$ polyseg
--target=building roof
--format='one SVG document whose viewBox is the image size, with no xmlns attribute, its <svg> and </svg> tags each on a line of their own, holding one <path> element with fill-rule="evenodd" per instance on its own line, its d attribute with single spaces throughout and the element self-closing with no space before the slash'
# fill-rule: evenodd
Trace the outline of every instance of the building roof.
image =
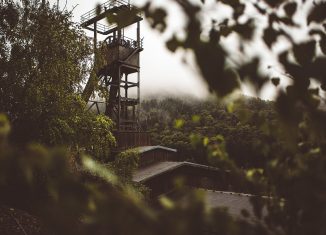
<svg viewBox="0 0 326 235">
<path fill-rule="evenodd" d="M 138 169 L 134 174 L 133 177 L 133 181 L 136 182 L 141 182 L 148 179 L 161 174 L 168 171 L 175 169 L 183 165 L 183 162 L 172 162 L 166 161 L 168 162 L 159 162 L 155 164 L 142 168 Z"/>
<path fill-rule="evenodd" d="M 252 206 L 251 200 L 254 200 L 256 197 L 253 195 L 240 193 L 230 192 L 218 191 L 199 189 L 204 191 L 205 192 L 206 204 L 208 208 L 212 208 L 223 207 L 227 208 L 230 215 L 237 217 L 241 217 L 243 212 L 241 211 L 246 210 L 252 218 L 256 217 L 254 211 L 253 204 Z M 267 213 L 266 208 L 263 210 L 263 214 Z"/>
<path fill-rule="evenodd" d="M 181 162 L 166 161 L 162 162 L 159 162 L 139 169 L 134 173 L 133 177 L 133 181 L 136 182 L 142 182 L 154 177 L 162 174 L 166 172 L 171 171 L 182 166 L 188 166 L 200 168 L 204 168 L 205 169 L 218 171 L 219 169 L 212 167 L 189 162 Z"/>
<path fill-rule="evenodd" d="M 164 150 L 172 152 L 177 152 L 177 150 L 175 149 L 169 148 L 162 146 L 156 145 L 158 146 L 144 146 L 138 147 L 135 149 L 139 151 L 138 152 L 142 153 L 158 149 Z"/>
<path fill-rule="evenodd" d="M 196 188 L 205 193 L 205 201 L 207 209 L 222 208 L 226 208 L 228 212 L 232 217 L 237 218 L 245 219 L 249 221 L 254 222 L 259 220 L 254 212 L 254 208 L 251 201 L 259 199 L 257 196 L 248 194 L 232 192 L 210 190 L 201 188 Z M 168 161 L 164 162 L 161 162 L 139 169 L 134 173 L 133 178 L 133 182 L 140 182 L 144 183 L 148 180 L 174 170 L 180 167 L 187 166 L 206 169 L 212 171 L 219 171 L 219 169 L 212 167 L 193 163 L 189 162 L 177 162 Z M 262 211 L 262 215 L 265 216 L 267 215 L 267 209 L 265 206 Z M 249 214 L 248 218 L 243 217 L 244 213 Z M 258 197 L 261 199 L 265 198 L 267 197 Z"/>
<path fill-rule="evenodd" d="M 261 199 L 265 199 L 268 197 L 260 197 L 248 194 L 232 192 L 223 191 L 219 191 L 209 190 L 201 188 L 191 188 L 194 190 L 198 190 L 204 193 L 204 199 L 205 207 L 210 210 L 211 209 L 215 209 L 219 208 L 222 209 L 226 209 L 229 215 L 236 219 L 243 219 L 251 223 L 259 221 L 265 223 L 259 219 L 255 213 L 254 207 L 252 203 L 256 200 Z M 181 202 L 185 199 L 183 197 L 177 198 L 181 196 L 178 194 L 174 195 L 172 192 L 161 196 L 169 196 L 172 200 L 176 200 L 176 202 Z M 265 205 L 262 209 L 262 219 L 268 214 L 267 208 Z"/>
</svg>

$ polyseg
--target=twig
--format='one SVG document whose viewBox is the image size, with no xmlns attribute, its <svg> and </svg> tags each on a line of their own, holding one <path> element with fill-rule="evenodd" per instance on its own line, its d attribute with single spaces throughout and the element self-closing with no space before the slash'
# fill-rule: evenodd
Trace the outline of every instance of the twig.
<svg viewBox="0 0 326 235">
<path fill-rule="evenodd" d="M 80 4 L 77 4 L 72 8 L 71 12 L 75 11 L 73 10 Z"/>
<path fill-rule="evenodd" d="M 62 11 L 63 12 L 66 8 L 67 4 L 67 0 L 66 0 L 65 5 Z"/>
<path fill-rule="evenodd" d="M 9 214 L 15 221 L 18 226 L 22 231 L 24 234 L 24 235 L 28 235 L 23 227 L 16 218 L 15 216 L 14 218 L 14 216 L 11 212 L 9 208 Z"/>
</svg>

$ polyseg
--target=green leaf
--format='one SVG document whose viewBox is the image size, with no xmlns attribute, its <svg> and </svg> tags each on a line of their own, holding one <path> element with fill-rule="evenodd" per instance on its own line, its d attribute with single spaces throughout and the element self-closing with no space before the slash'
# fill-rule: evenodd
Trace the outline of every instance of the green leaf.
<svg viewBox="0 0 326 235">
<path fill-rule="evenodd" d="M 113 185 L 117 185 L 118 181 L 118 179 L 116 175 L 111 172 L 110 171 L 109 169 L 87 156 L 83 156 L 82 158 L 82 162 L 84 167 L 84 169 L 97 176 L 105 180 Z"/>
<path fill-rule="evenodd" d="M 182 119 L 179 119 L 175 120 L 174 128 L 175 127 L 177 129 L 179 129 L 183 127 L 185 123 L 186 122 Z"/>
<path fill-rule="evenodd" d="M 175 206 L 174 202 L 165 196 L 161 196 L 160 198 L 159 196 L 159 201 L 161 205 L 165 208 L 170 210 L 174 208 Z"/>
<path fill-rule="evenodd" d="M 231 102 L 227 104 L 227 109 L 228 113 L 233 113 L 235 108 L 235 106 L 234 102 Z"/>
<path fill-rule="evenodd" d="M 207 137 L 206 136 L 203 140 L 203 145 L 206 146 L 209 144 L 209 138 Z"/>
<path fill-rule="evenodd" d="M 201 117 L 198 115 L 193 115 L 192 118 L 192 122 L 197 123 L 200 121 Z"/>
<path fill-rule="evenodd" d="M 222 135 L 218 135 L 213 138 L 217 141 L 217 142 L 222 143 L 225 141 L 224 137 Z"/>
<path fill-rule="evenodd" d="M 0 113 L 0 145 L 2 141 L 9 135 L 11 128 L 9 122 L 9 121 L 6 115 Z"/>
</svg>

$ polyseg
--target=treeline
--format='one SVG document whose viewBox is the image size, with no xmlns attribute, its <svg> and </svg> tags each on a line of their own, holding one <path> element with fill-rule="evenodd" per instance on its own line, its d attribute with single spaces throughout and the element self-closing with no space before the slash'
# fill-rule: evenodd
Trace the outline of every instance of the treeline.
<svg viewBox="0 0 326 235">
<path fill-rule="evenodd" d="M 241 103 L 233 103 L 227 106 L 214 100 L 200 100 L 188 97 L 184 98 L 147 99 L 141 104 L 142 109 L 140 117 L 142 128 L 151 132 L 152 144 L 157 145 L 162 145 L 178 149 L 180 160 L 188 160 L 204 164 L 209 164 L 207 157 L 206 149 L 197 145 L 198 140 L 208 141 L 212 138 L 218 136 L 223 137 L 225 142 L 226 151 L 232 160 L 240 167 L 245 168 L 262 167 L 271 152 L 264 149 L 266 145 L 279 147 L 277 141 L 259 124 L 267 123 L 276 125 L 277 117 L 273 102 L 259 99 L 246 97 Z"/>
</svg>

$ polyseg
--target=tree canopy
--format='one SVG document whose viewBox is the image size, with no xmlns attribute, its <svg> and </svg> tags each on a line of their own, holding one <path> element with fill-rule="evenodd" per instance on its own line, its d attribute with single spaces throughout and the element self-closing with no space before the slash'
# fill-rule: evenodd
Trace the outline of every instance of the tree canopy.
<svg viewBox="0 0 326 235">
<path fill-rule="evenodd" d="M 277 114 L 274 108 L 274 103 L 261 100 L 257 98 L 244 97 L 242 106 L 237 107 L 233 112 L 229 112 L 227 105 L 219 103 L 215 100 L 202 101 L 187 97 L 185 98 L 166 98 L 161 100 L 151 99 L 142 101 L 141 125 L 151 133 L 151 139 L 154 145 L 168 146 L 178 150 L 178 156 L 179 160 L 188 160 L 204 164 L 210 164 L 207 157 L 207 153 L 203 147 L 193 143 L 194 140 L 209 143 L 209 139 L 219 135 L 224 137 L 228 155 L 240 168 L 247 168 L 262 167 L 269 155 L 273 155 L 276 148 L 280 149 L 280 145 L 275 138 L 265 131 L 260 129 L 260 123 L 268 122 L 271 125 L 276 126 L 278 122 Z M 265 144 L 271 146 L 271 150 L 266 152 L 264 149 Z M 245 111 L 246 118 L 243 117 Z"/>
<path fill-rule="evenodd" d="M 12 124 L 12 131 L 11 136 L 12 142 L 16 144 L 20 143 L 37 142 L 53 146 L 57 145 L 78 146 L 85 148 L 97 157 L 99 149 L 109 149 L 114 146 L 114 139 L 111 133 L 113 125 L 112 121 L 105 117 L 97 117 L 89 112 L 85 112 L 86 104 L 80 96 L 84 79 L 88 76 L 91 65 L 91 43 L 79 26 L 71 21 L 72 12 L 59 12 L 56 7 L 40 1 L 6 1 L 1 5 L 0 46 L 0 110 L 8 115 Z"/>
</svg>

